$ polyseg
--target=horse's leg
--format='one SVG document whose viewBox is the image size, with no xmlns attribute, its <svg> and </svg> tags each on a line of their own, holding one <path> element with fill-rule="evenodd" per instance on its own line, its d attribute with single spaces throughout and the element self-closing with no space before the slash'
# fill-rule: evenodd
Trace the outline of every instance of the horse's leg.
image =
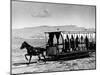
<svg viewBox="0 0 100 75">
<path fill-rule="evenodd" d="M 45 63 L 46 63 L 46 59 L 43 53 L 42 55 L 44 58 Z"/>
<path fill-rule="evenodd" d="M 32 56 L 33 55 L 30 55 L 29 63 L 29 65 L 31 60 Z"/>
<path fill-rule="evenodd" d="M 39 54 L 38 57 L 39 58 L 38 61 L 42 60 L 41 59 Z"/>
<path fill-rule="evenodd" d="M 25 54 L 25 57 L 27 61 L 28 59 L 26 56 L 29 54 Z"/>
</svg>

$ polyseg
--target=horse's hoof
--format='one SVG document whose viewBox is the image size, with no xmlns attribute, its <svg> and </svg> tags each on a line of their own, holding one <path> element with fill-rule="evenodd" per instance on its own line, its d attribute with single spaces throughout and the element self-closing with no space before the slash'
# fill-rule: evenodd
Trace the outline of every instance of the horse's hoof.
<svg viewBox="0 0 100 75">
<path fill-rule="evenodd" d="M 43 63 L 46 64 L 46 62 Z"/>
</svg>

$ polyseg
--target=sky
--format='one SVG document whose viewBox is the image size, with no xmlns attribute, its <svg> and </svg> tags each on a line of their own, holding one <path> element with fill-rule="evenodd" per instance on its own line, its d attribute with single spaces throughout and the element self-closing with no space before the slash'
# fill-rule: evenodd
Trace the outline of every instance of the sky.
<svg viewBox="0 0 100 75">
<path fill-rule="evenodd" d="M 79 5 L 65 4 L 49 3 L 33 2 L 16 1 L 12 1 L 12 29 L 16 29 L 28 27 L 44 26 L 54 26 L 69 25 L 75 25 L 79 27 L 91 28 L 95 28 L 95 6 L 91 6 Z"/>
</svg>

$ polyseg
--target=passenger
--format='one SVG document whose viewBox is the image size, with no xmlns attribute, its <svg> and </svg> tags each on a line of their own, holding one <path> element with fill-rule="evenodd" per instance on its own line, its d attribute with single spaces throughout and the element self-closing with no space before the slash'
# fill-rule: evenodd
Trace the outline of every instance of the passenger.
<svg viewBox="0 0 100 75">
<path fill-rule="evenodd" d="M 83 36 L 81 36 L 80 43 L 81 47 L 81 51 L 85 49 L 84 40 Z"/>
<path fill-rule="evenodd" d="M 67 39 L 65 39 L 65 49 L 67 53 L 69 50 L 69 40 Z"/>
<path fill-rule="evenodd" d="M 89 40 L 87 36 L 85 38 L 85 42 L 87 50 L 88 50 L 89 46 Z"/>
<path fill-rule="evenodd" d="M 72 34 L 70 41 L 70 43 L 72 51 L 76 50 L 75 49 L 74 38 Z"/>
<path fill-rule="evenodd" d="M 79 39 L 78 34 L 75 40 L 75 46 L 76 44 L 75 50 L 78 50 Z"/>
</svg>

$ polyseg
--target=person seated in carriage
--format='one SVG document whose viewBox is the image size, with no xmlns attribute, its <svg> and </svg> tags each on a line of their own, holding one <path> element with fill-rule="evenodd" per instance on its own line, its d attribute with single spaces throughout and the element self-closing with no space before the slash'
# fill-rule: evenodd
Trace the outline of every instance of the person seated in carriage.
<svg viewBox="0 0 100 75">
<path fill-rule="evenodd" d="M 69 43 L 70 45 L 68 34 L 67 37 L 65 40 L 65 52 L 69 52 L 70 48 L 69 47 Z"/>
<path fill-rule="evenodd" d="M 75 51 L 75 41 L 73 35 L 71 35 L 70 44 L 70 49 L 71 51 Z"/>
<path fill-rule="evenodd" d="M 79 40 L 79 38 L 77 34 L 75 41 L 75 46 L 76 52 L 78 50 Z"/>
<path fill-rule="evenodd" d="M 49 34 L 48 44 L 49 46 L 53 46 L 53 42 L 54 34 Z"/>
<path fill-rule="evenodd" d="M 88 50 L 89 46 L 89 40 L 87 36 L 85 38 L 86 49 Z"/>
<path fill-rule="evenodd" d="M 82 51 L 87 49 L 85 49 L 86 47 L 83 36 L 80 37 L 79 46 L 79 50 Z"/>
</svg>

